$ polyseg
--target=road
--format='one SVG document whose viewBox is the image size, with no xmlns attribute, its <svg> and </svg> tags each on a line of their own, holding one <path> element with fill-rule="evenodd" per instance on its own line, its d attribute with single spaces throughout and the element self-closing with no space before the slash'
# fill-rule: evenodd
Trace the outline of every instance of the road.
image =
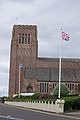
<svg viewBox="0 0 80 120">
<path fill-rule="evenodd" d="M 43 112 L 31 110 L 17 107 L 15 107 L 8 105 L 0 103 L 0 120 L 79 120 L 80 118 L 78 117 L 75 118 L 75 116 L 73 117 L 74 116 L 69 116 L 69 114 L 65 115 L 61 114 L 62 115 L 56 114 Z"/>
</svg>

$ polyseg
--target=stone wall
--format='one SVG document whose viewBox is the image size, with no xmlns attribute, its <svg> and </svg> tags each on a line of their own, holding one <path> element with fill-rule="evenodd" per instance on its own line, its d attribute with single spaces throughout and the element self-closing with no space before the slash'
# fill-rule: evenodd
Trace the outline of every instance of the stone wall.
<svg viewBox="0 0 80 120">
<path fill-rule="evenodd" d="M 64 111 L 64 102 L 65 104 L 64 100 L 57 100 L 54 105 L 52 101 L 50 104 L 49 100 L 47 104 L 46 101 L 44 104 L 42 100 L 42 104 L 40 101 L 35 102 L 37 101 L 32 102 L 28 101 L 30 102 L 26 101 L 28 102 L 12 102 L 6 101 L 5 103 L 7 104 L 16 106 L 29 108 L 34 109 L 45 111 L 57 113 L 63 113 Z"/>
</svg>

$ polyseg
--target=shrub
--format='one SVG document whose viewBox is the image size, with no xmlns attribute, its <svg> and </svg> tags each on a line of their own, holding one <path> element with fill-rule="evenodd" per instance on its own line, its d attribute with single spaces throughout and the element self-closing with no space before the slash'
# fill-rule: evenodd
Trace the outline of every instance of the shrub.
<svg viewBox="0 0 80 120">
<path fill-rule="evenodd" d="M 34 100 L 39 99 L 40 93 L 36 93 L 32 96 L 30 97 Z"/>
<path fill-rule="evenodd" d="M 73 101 L 69 100 L 70 101 L 65 101 L 64 107 L 64 111 L 72 111 Z"/>
<path fill-rule="evenodd" d="M 74 105 L 73 103 L 72 109 L 80 110 L 80 98 L 79 98 L 75 100 L 74 101 Z"/>
<path fill-rule="evenodd" d="M 77 97 L 67 97 L 61 98 L 65 100 L 64 110 L 66 111 L 79 110 L 80 110 L 80 97 L 76 96 Z"/>
</svg>

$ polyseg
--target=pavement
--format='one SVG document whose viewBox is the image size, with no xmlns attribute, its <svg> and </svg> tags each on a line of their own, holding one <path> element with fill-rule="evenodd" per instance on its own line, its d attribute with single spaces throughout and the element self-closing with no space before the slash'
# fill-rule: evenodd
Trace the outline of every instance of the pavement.
<svg viewBox="0 0 80 120">
<path fill-rule="evenodd" d="M 80 118 L 80 111 L 77 111 L 73 112 L 65 113 L 65 115 L 70 116 L 76 117 Z"/>
<path fill-rule="evenodd" d="M 20 107 L 17 107 L 13 106 L 0 103 L 0 120 L 80 120 L 80 112 L 79 111 L 77 112 L 68 113 L 62 114 L 58 114 L 46 112 L 34 110 Z"/>
</svg>

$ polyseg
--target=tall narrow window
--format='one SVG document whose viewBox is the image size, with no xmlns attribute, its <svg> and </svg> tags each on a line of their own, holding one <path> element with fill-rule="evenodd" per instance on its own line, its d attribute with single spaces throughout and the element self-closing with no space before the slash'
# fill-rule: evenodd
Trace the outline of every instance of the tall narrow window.
<svg viewBox="0 0 80 120">
<path fill-rule="evenodd" d="M 40 84 L 40 94 L 41 92 L 41 82 Z"/>
<path fill-rule="evenodd" d="M 30 40 L 31 38 L 30 34 L 28 34 L 28 44 L 30 44 Z"/>
<path fill-rule="evenodd" d="M 54 88 L 54 82 L 53 84 L 53 90 Z"/>
<path fill-rule="evenodd" d="M 27 34 L 25 34 L 25 44 L 27 44 Z"/>
<path fill-rule="evenodd" d="M 18 37 L 19 44 L 21 44 L 21 34 L 19 34 Z"/>
<path fill-rule="evenodd" d="M 69 89 L 69 85 L 68 83 L 68 87 Z"/>
<path fill-rule="evenodd" d="M 48 92 L 48 82 L 47 84 L 47 94 Z"/>
<path fill-rule="evenodd" d="M 72 89 L 74 89 L 74 84 L 72 84 Z"/>
<path fill-rule="evenodd" d="M 70 91 L 71 89 L 71 83 L 70 85 Z"/>
<path fill-rule="evenodd" d="M 22 34 L 22 44 L 24 44 L 24 34 Z"/>
<path fill-rule="evenodd" d="M 44 92 L 46 92 L 46 83 L 44 83 Z"/>
<path fill-rule="evenodd" d="M 48 93 L 48 83 L 40 83 L 40 93 Z"/>
<path fill-rule="evenodd" d="M 42 92 L 44 92 L 44 83 L 42 83 Z"/>
</svg>

